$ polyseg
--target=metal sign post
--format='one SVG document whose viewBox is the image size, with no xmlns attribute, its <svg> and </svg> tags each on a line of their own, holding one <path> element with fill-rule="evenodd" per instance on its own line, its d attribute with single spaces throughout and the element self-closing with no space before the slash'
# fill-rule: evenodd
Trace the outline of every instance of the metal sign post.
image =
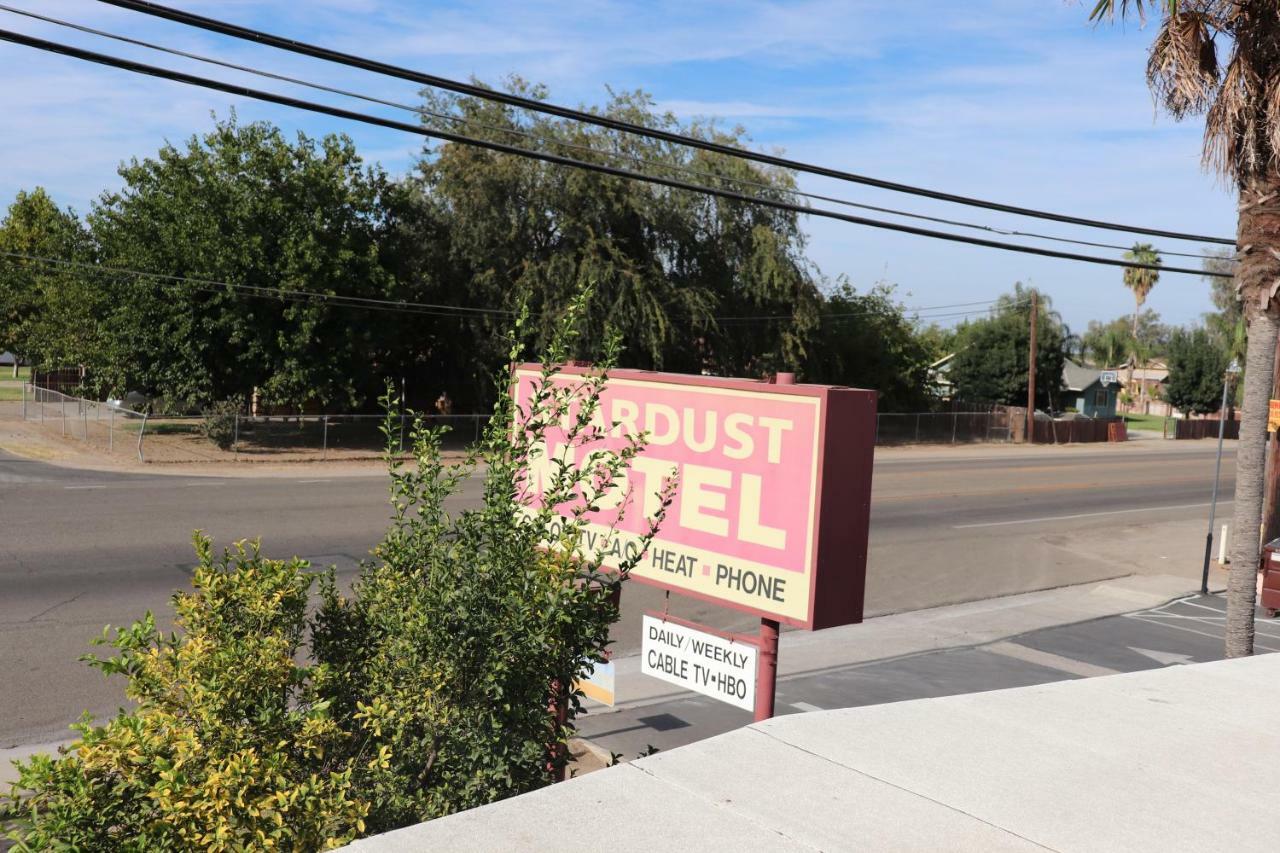
<svg viewBox="0 0 1280 853">
<path fill-rule="evenodd" d="M 1240 371 L 1237 361 L 1232 360 L 1224 376 L 1222 400 L 1219 412 L 1219 424 L 1217 452 L 1210 510 L 1203 563 L 1200 592 L 1203 596 L 1208 594 L 1208 583 L 1210 560 L 1212 549 L 1213 531 L 1219 487 L 1228 391 L 1232 380 Z"/>
</svg>

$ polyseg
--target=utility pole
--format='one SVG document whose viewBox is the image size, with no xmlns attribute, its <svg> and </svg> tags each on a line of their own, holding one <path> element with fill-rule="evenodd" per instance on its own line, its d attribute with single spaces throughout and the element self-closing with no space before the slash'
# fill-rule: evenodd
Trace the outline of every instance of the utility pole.
<svg viewBox="0 0 1280 853">
<path fill-rule="evenodd" d="M 1028 391 L 1026 437 L 1027 443 L 1034 443 L 1034 427 L 1037 337 L 1038 293 L 1032 289 L 1031 296 L 1030 319 L 1030 334 L 1028 380 Z"/>
</svg>

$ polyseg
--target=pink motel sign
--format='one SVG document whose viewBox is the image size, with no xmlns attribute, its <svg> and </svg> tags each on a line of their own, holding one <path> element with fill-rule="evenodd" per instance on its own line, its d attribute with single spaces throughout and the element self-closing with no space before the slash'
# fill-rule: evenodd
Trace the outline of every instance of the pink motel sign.
<svg viewBox="0 0 1280 853">
<path fill-rule="evenodd" d="M 585 542 L 611 567 L 637 548 L 665 479 L 675 472 L 679 488 L 662 527 L 631 578 L 803 628 L 816 629 L 862 621 L 875 421 L 874 391 L 815 385 L 777 385 L 762 381 L 614 369 L 602 394 L 596 425 L 606 437 L 596 447 L 622 448 L 626 436 L 648 432 L 648 445 L 633 462 L 614 502 L 592 518 Z M 551 459 L 565 458 L 564 431 L 554 428 L 546 433 L 546 449 L 530 464 L 535 495 Z M 518 367 L 514 391 L 518 405 L 525 405 L 540 374 L 540 365 Z M 572 384 L 585 369 L 566 367 L 556 381 Z"/>
</svg>

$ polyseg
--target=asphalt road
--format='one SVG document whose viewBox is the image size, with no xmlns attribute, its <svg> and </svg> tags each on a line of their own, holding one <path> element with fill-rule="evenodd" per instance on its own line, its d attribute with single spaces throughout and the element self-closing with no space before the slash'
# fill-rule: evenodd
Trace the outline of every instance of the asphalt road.
<svg viewBox="0 0 1280 853">
<path fill-rule="evenodd" d="M 301 555 L 320 565 L 334 564 L 348 579 L 384 531 L 389 515 L 384 475 L 327 476 L 321 466 L 296 475 L 247 478 L 77 471 L 18 458 L 0 451 L 0 704 L 0 747 L 61 738 L 81 712 L 110 713 L 124 700 L 120 688 L 76 661 L 106 624 L 125 625 L 149 609 L 166 618 L 170 594 L 187 583 L 192 562 L 191 533 L 199 527 L 224 545 L 235 539 L 261 537 L 265 553 L 275 556 Z M 953 452 L 899 451 L 883 454 L 876 464 L 867 601 L 868 615 L 933 606 L 1146 571 L 1197 572 L 1213 472 L 1213 443 L 1132 442 L 1128 447 L 982 448 Z M 624 654 L 638 647 L 640 613 L 664 606 L 661 591 L 634 583 L 626 590 L 616 649 Z M 732 630 L 750 629 L 756 620 L 672 595 L 670 612 Z M 1228 450 L 1222 482 L 1223 495 L 1232 494 L 1233 448 Z M 468 483 L 458 501 L 473 500 L 479 483 Z"/>
</svg>

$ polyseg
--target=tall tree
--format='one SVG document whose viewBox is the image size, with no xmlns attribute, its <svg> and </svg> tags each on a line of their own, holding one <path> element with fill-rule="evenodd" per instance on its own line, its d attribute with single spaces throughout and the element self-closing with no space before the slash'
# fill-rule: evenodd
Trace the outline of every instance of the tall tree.
<svg viewBox="0 0 1280 853">
<path fill-rule="evenodd" d="M 1247 342 L 1246 323 L 1243 308 L 1232 278 L 1222 278 L 1220 273 L 1232 274 L 1234 270 L 1234 252 L 1223 249 L 1208 251 L 1202 263 L 1206 273 L 1203 277 L 1211 288 L 1211 299 L 1216 311 L 1204 314 L 1204 323 L 1211 333 L 1229 353 L 1231 358 L 1240 363 L 1245 362 Z"/>
<path fill-rule="evenodd" d="M 1197 414 L 1206 414 L 1220 410 L 1223 381 L 1229 358 L 1205 328 L 1196 328 L 1189 330 L 1177 329 L 1170 338 L 1168 358 L 1169 374 L 1164 387 L 1165 399 L 1173 406 L 1185 412 Z"/>
<path fill-rule="evenodd" d="M 1147 297 L 1159 279 L 1159 271 L 1142 267 L 1126 267 L 1123 271 L 1123 280 L 1126 287 L 1134 294 L 1135 308 L 1132 318 L 1132 333 L 1135 339 L 1139 336 L 1139 317 Z M 1151 244 L 1143 243 L 1136 243 L 1124 256 L 1125 260 L 1148 265 L 1161 265 L 1161 257 Z"/>
<path fill-rule="evenodd" d="M 822 302 L 815 274 L 807 258 L 797 215 L 448 143 L 425 149 L 417 179 L 433 220 L 443 223 L 452 292 L 468 303 L 509 309 L 524 297 L 535 317 L 526 329 L 534 349 L 543 346 L 568 295 L 590 282 L 593 296 L 579 353 L 596 350 L 608 325 L 622 333 L 625 366 L 742 375 L 802 369 Z M 782 198 L 794 187 L 792 175 L 743 161 L 522 111 L 478 98 L 425 94 L 431 114 L 424 121 L 455 130 L 460 119 L 471 134 L 581 158 L 687 178 L 693 169 L 702 182 Z M 741 133 L 704 125 L 681 126 L 672 115 L 657 112 L 647 94 L 616 94 L 600 109 L 613 118 L 690 133 L 728 144 L 747 144 Z M 544 98 L 545 89 L 512 79 L 508 87 L 522 94 Z"/>
<path fill-rule="evenodd" d="M 89 220 L 106 265 L 205 281 L 160 281 L 146 277 L 108 276 L 104 282 L 117 294 L 109 317 L 113 334 L 97 365 L 105 385 L 164 394 L 183 406 L 233 398 L 246 401 L 256 388 L 261 402 L 296 406 L 311 401 L 347 409 L 370 392 L 357 386 L 357 378 L 377 370 L 376 330 L 397 321 L 390 314 L 355 311 L 288 293 L 299 290 L 356 297 L 394 298 L 394 280 L 380 258 L 380 236 L 388 226 L 390 182 L 380 170 L 365 167 L 348 138 L 332 135 L 318 141 L 301 134 L 292 141 L 268 123 L 238 124 L 233 118 L 181 147 L 165 145 L 155 157 L 131 161 L 119 169 L 126 187 L 102 197 Z M 219 283 L 274 289 L 271 298 L 253 298 Z"/>
<path fill-rule="evenodd" d="M 1236 289 L 1243 301 L 1248 333 L 1242 417 L 1235 483 L 1234 529 L 1241 532 L 1260 530 L 1268 404 L 1272 388 L 1274 357 L 1280 325 L 1280 304 L 1276 298 L 1280 280 L 1280 16 L 1274 0 L 1098 0 L 1091 15 L 1094 21 L 1153 11 L 1162 18 L 1147 64 L 1147 78 L 1152 91 L 1174 118 L 1205 115 L 1203 165 L 1234 182 L 1239 195 L 1238 214 Z M 1235 536 L 1228 588 L 1225 650 L 1228 657 L 1253 654 L 1254 616 L 1260 537 L 1246 534 Z M 1225 62 L 1221 61 L 1219 48 L 1226 48 Z"/>
<path fill-rule="evenodd" d="M 930 403 L 929 363 L 936 357 L 930 343 L 917 330 L 902 306 L 895 301 L 892 285 L 879 284 L 860 294 L 846 281 L 841 281 L 823 300 L 822 324 L 809 347 L 803 373 L 806 381 L 869 388 L 879 392 L 880 411 L 918 411 Z"/>
<path fill-rule="evenodd" d="M 79 272 L 62 264 L 91 260 L 91 241 L 79 217 L 73 211 L 60 209 L 42 188 L 18 193 L 0 224 L 0 303 L 0 350 L 9 350 L 25 362 L 37 362 L 44 367 L 82 366 L 94 348 L 99 332 L 97 307 L 103 302 L 103 294 Z"/>
<path fill-rule="evenodd" d="M 1129 354 L 1126 386 L 1129 390 L 1129 408 L 1132 409 L 1132 393 L 1134 372 L 1139 362 L 1146 360 L 1142 354 L 1146 348 L 1139 339 L 1139 318 L 1143 304 L 1158 280 L 1159 274 L 1157 270 L 1140 267 L 1126 267 L 1123 271 L 1123 280 L 1126 287 L 1134 294 L 1135 308 L 1132 318 L 1132 346 Z M 1143 264 L 1156 265 L 1161 263 L 1160 256 L 1151 244 L 1138 242 L 1123 256 L 1128 260 Z"/>
<path fill-rule="evenodd" d="M 1003 296 L 997 303 L 992 317 L 969 322 L 958 327 L 955 341 L 956 355 L 950 366 L 949 377 L 960 399 L 1018 405 L 1026 405 L 1030 342 L 1030 290 L 1019 283 L 1012 295 Z M 1037 318 L 1036 385 L 1035 406 L 1053 410 L 1059 404 L 1065 353 L 1065 332 L 1060 318 L 1051 308 L 1051 299 L 1039 292 L 1040 311 Z"/>
</svg>

